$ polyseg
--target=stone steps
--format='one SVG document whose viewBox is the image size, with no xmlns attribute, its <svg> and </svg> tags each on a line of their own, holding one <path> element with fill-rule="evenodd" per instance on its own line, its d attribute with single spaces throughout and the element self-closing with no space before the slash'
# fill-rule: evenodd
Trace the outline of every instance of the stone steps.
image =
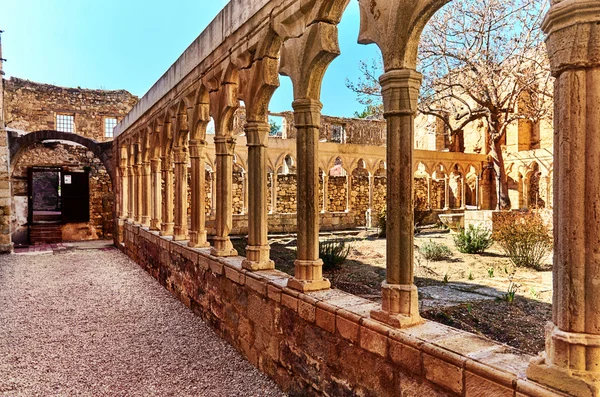
<svg viewBox="0 0 600 397">
<path fill-rule="evenodd" d="M 54 244 L 62 242 L 62 232 L 60 224 L 35 224 L 30 226 L 29 230 L 30 244 L 35 245 Z"/>
</svg>

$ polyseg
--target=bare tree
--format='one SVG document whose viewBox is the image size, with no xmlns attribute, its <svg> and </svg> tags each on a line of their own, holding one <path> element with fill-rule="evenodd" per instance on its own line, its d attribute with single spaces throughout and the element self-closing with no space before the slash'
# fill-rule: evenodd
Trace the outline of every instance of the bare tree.
<svg viewBox="0 0 600 397">
<path fill-rule="evenodd" d="M 419 53 L 419 68 L 424 76 L 419 108 L 421 114 L 434 116 L 443 121 L 449 134 L 457 136 L 470 124 L 476 121 L 483 121 L 487 134 L 488 148 L 498 184 L 498 208 L 509 208 L 508 187 L 501 147 L 509 125 L 522 118 L 535 123 L 551 116 L 552 92 L 548 59 L 540 26 L 543 19 L 545 0 L 455 0 L 448 4 L 433 17 L 423 33 Z M 364 75 L 356 82 L 347 81 L 347 86 L 357 94 L 358 101 L 375 109 L 381 109 L 381 93 L 377 77 L 382 73 L 381 61 L 361 62 L 360 68 Z"/>
</svg>

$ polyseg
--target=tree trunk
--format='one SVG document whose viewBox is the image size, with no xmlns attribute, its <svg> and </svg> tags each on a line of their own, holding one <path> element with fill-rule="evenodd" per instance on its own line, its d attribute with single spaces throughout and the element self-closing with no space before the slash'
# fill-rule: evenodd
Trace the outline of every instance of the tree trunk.
<svg viewBox="0 0 600 397">
<path fill-rule="evenodd" d="M 490 152 L 489 154 L 492 160 L 496 179 L 496 210 L 506 209 L 510 209 L 511 205 L 508 193 L 508 187 L 507 176 L 505 172 L 504 161 L 500 142 L 502 137 L 499 138 L 493 139 L 490 146 Z"/>
</svg>

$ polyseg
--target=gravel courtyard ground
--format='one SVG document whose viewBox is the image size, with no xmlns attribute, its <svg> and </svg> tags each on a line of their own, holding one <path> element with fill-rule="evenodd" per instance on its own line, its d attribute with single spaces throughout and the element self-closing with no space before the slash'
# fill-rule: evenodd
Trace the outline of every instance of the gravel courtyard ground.
<svg viewBox="0 0 600 397">
<path fill-rule="evenodd" d="M 246 361 L 196 316 L 172 296 L 141 269 L 116 249 L 69 251 L 53 254 L 0 256 L 0 396 L 283 396 L 277 386 Z"/>
</svg>

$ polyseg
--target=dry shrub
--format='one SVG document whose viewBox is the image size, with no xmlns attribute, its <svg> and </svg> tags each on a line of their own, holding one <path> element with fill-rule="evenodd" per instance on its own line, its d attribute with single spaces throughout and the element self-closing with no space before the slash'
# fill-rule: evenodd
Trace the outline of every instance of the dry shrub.
<svg viewBox="0 0 600 397">
<path fill-rule="evenodd" d="M 548 228 L 538 214 L 531 212 L 506 212 L 498 215 L 494 222 L 494 227 L 493 238 L 503 249 L 512 262 L 517 266 L 532 268 L 541 271 L 543 267 L 542 260 L 548 255 L 552 248 L 552 239 Z"/>
</svg>

